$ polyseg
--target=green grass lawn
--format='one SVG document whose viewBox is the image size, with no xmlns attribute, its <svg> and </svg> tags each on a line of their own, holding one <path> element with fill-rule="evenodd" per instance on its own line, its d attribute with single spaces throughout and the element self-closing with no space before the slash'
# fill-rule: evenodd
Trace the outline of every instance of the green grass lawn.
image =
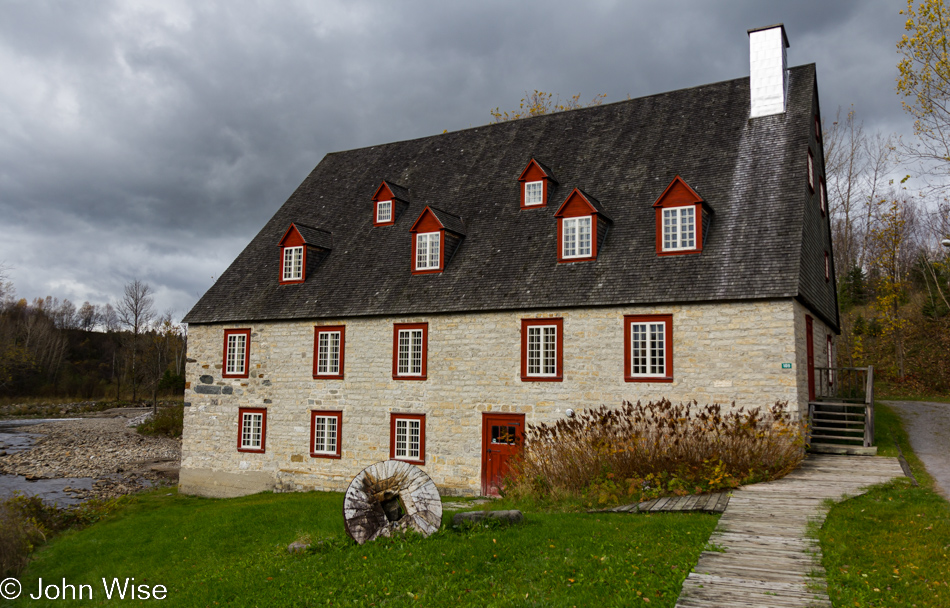
<svg viewBox="0 0 950 608">
<path fill-rule="evenodd" d="M 356 545 L 342 532 L 342 493 L 263 494 L 227 500 L 204 499 L 179 495 L 166 489 L 128 498 L 127 505 L 103 521 L 84 530 L 65 534 L 39 552 L 21 578 L 24 592 L 16 606 L 98 605 L 107 603 L 100 578 L 135 578 L 134 585 L 164 585 L 168 592 L 162 606 L 645 606 L 673 606 L 685 577 L 697 559 L 717 520 L 716 516 L 689 513 L 645 514 L 528 513 L 523 526 L 454 529 L 450 525 L 429 538 L 413 537 Z M 39 577 L 47 584 L 92 585 L 93 602 L 33 601 L 25 596 L 36 593 Z M 330 540 L 305 555 L 290 555 L 285 547 L 301 535 Z"/>
<path fill-rule="evenodd" d="M 823 554 L 823 564 L 827 572 L 829 594 L 835 606 L 922 608 L 950 606 L 950 504 L 932 490 L 932 480 L 912 451 L 898 416 L 887 406 L 876 404 L 876 441 L 881 456 L 897 456 L 896 440 L 921 486 L 913 487 L 908 479 L 900 480 L 875 488 L 863 495 L 834 505 L 818 534 Z"/>
</svg>

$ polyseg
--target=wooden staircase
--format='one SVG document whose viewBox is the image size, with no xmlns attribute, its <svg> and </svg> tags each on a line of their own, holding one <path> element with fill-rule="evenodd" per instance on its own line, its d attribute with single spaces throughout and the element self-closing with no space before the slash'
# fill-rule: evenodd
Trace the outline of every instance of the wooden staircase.
<svg viewBox="0 0 950 608">
<path fill-rule="evenodd" d="M 865 368 L 815 368 L 816 375 L 815 399 L 809 402 L 809 451 L 820 453 L 863 455 L 876 455 L 877 449 L 874 445 L 873 367 Z"/>
</svg>

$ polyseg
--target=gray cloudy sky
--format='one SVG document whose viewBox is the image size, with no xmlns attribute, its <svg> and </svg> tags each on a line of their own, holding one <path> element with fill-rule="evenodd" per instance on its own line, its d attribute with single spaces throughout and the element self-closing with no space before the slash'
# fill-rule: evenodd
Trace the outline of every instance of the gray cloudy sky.
<svg viewBox="0 0 950 608">
<path fill-rule="evenodd" d="M 902 2 L 817 0 L 766 2 L 759 0 L 482 2 L 369 0 L 260 2 L 227 0 L 78 1 L 5 0 L 0 27 L 0 258 L 20 297 L 50 296 L 99 303 L 115 300 L 126 282 L 138 277 L 154 287 L 158 309 L 173 309 L 180 319 L 326 153 L 486 124 L 491 108 L 515 109 L 525 90 L 537 89 L 590 98 L 604 92 L 609 102 L 749 75 L 747 29 L 783 21 L 790 40 L 789 65 L 817 63 L 822 116 L 830 120 L 838 107 L 854 106 L 867 129 L 910 134 L 911 127 L 894 92 L 897 41 L 903 33 Z"/>
</svg>

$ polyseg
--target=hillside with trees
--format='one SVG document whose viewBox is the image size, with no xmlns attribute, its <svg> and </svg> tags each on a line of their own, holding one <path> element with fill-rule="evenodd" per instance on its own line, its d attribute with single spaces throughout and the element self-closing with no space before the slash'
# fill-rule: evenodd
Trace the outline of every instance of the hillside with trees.
<svg viewBox="0 0 950 608">
<path fill-rule="evenodd" d="M 170 313 L 155 314 L 150 286 L 137 280 L 127 285 L 122 299 L 114 304 L 95 305 L 85 301 L 78 309 L 71 301 L 48 297 L 29 300 L 16 297 L 14 287 L 0 275 L 0 401 L 11 401 L 26 398 L 53 399 L 102 399 L 157 400 L 159 396 L 180 395 L 184 388 L 184 368 L 187 337 L 185 327 L 174 322 Z"/>
</svg>

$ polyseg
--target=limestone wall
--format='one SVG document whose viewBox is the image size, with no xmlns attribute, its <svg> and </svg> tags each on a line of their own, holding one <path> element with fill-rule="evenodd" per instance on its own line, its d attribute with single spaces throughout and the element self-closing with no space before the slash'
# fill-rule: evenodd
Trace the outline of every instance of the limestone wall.
<svg viewBox="0 0 950 608">
<path fill-rule="evenodd" d="M 480 491 L 482 411 L 524 412 L 527 423 L 557 420 L 568 409 L 666 397 L 676 402 L 692 400 L 749 407 L 768 406 L 780 400 L 801 408 L 803 349 L 796 355 L 796 341 L 803 344 L 804 311 L 791 300 L 713 304 L 583 309 L 521 313 L 512 312 L 260 323 L 190 326 L 185 423 L 181 480 L 182 491 L 208 495 L 230 496 L 265 490 L 341 490 L 364 467 L 389 457 L 390 412 L 426 413 L 425 469 L 444 493 L 474 494 Z M 637 383 L 624 381 L 623 317 L 627 314 L 673 314 L 673 383 Z M 563 382 L 522 382 L 521 377 L 521 319 L 549 316 L 563 318 Z M 393 323 L 428 323 L 428 366 L 426 381 L 392 380 Z M 312 378 L 314 325 L 346 325 L 344 380 L 316 380 Z M 341 459 L 311 458 L 309 451 L 311 410 L 342 410 Z M 224 329 L 251 328 L 249 379 L 222 379 Z M 262 454 L 237 452 L 238 407 L 267 407 L 266 452 Z M 825 339 L 816 319 L 815 337 Z"/>
</svg>

